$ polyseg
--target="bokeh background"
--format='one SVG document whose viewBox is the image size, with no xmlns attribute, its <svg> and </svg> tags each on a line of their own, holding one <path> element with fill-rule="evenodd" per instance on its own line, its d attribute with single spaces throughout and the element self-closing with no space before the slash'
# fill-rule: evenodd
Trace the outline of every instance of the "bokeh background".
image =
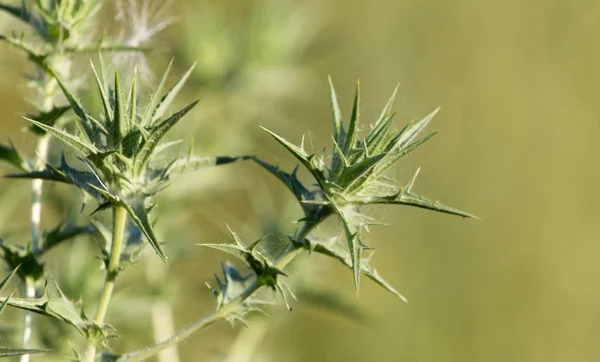
<svg viewBox="0 0 600 362">
<path fill-rule="evenodd" d="M 365 279 L 357 299 L 350 271 L 321 257 L 310 256 L 308 281 L 337 294 L 348 308 L 341 312 L 299 301 L 291 314 L 280 305 L 272 309 L 273 320 L 251 319 L 250 329 L 221 323 L 201 332 L 179 347 L 181 361 L 405 361 L 409 362 L 600 361 L 600 261 L 598 183 L 600 159 L 596 147 L 600 133 L 600 68 L 598 42 L 600 31 L 600 2 L 594 1 L 387 0 L 355 1 L 173 1 L 168 10 L 174 21 L 159 37 L 145 60 L 157 75 L 173 55 L 177 77 L 195 60 L 200 63 L 180 102 L 202 97 L 200 105 L 176 132 L 188 140 L 194 137 L 196 154 L 256 154 L 283 167 L 293 167 L 295 161 L 257 127 L 262 124 L 296 142 L 309 132 L 316 151 L 328 144 L 331 127 L 327 75 L 331 73 L 346 116 L 350 111 L 354 82 L 361 79 L 363 125 L 374 119 L 399 81 L 397 126 L 442 107 L 429 128 L 443 131 L 394 170 L 396 178 L 406 183 L 421 165 L 416 191 L 480 216 L 483 220 L 466 220 L 410 208 L 372 208 L 372 214 L 389 225 L 373 228 L 366 241 L 378 249 L 372 258 L 380 273 L 410 301 L 406 304 Z M 210 311 L 215 305 L 204 285 L 227 257 L 194 246 L 200 242 L 226 241 L 225 223 L 251 241 L 269 230 L 292 231 L 300 211 L 284 188 L 255 165 L 245 163 L 218 170 L 198 171 L 174 186 L 160 205 L 159 226 L 172 257 L 168 269 L 146 259 L 139 266 L 150 280 L 159 279 L 161 297 L 171 305 L 177 330 Z M 27 124 L 20 117 L 33 108 L 25 102 L 28 92 L 23 74 L 28 68 L 23 54 L 0 44 L 0 142 L 12 141 L 31 155 L 32 139 L 19 130 Z M 115 345 L 117 350 L 129 350 L 152 342 L 145 298 L 129 299 L 126 292 L 145 288 L 134 271 L 124 276 L 108 321 L 119 327 L 124 341 Z M 27 236 L 28 184 L 0 178 L 1 235 Z M 83 248 L 93 255 L 93 243 L 78 240 L 56 252 L 53 273 L 57 278 L 76 279 L 75 286 L 103 276 L 97 268 L 81 269 L 81 261 L 69 254 Z M 44 223 L 50 226 L 65 213 L 65 191 L 55 185 L 46 187 Z M 1 15 L 0 28 L 4 34 L 18 24 Z M 232 346 L 247 346 L 246 359 L 234 356 Z M 107 29 L 113 20 L 110 3 L 104 10 Z M 326 232 L 336 233 L 334 223 Z"/>
</svg>

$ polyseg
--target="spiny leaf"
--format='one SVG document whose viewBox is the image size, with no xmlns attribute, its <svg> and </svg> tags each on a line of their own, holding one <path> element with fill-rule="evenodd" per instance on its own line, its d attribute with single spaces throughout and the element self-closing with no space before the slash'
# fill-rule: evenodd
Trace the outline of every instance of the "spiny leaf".
<svg viewBox="0 0 600 362">
<path fill-rule="evenodd" d="M 28 349 L 12 348 L 0 347 L 0 358 L 7 357 L 18 356 L 30 354 L 45 353 L 49 352 L 52 350 L 38 349 Z"/>
<path fill-rule="evenodd" d="M 56 169 L 50 166 L 46 166 L 48 167 L 44 170 L 25 173 L 15 174 L 9 174 L 4 177 L 11 178 L 36 179 L 40 179 L 50 181 L 62 182 L 71 184 L 72 183 L 64 174 L 60 172 Z"/>
<path fill-rule="evenodd" d="M 376 180 L 380 178 L 385 172 L 397 162 L 404 157 L 435 136 L 439 132 L 433 132 L 418 140 L 411 143 L 405 147 L 398 149 L 389 151 L 388 156 L 381 161 L 377 166 L 377 169 L 369 176 L 370 180 Z"/>
<path fill-rule="evenodd" d="M 122 140 L 128 133 L 127 116 L 124 108 L 125 106 L 123 98 L 123 92 L 120 85 L 119 76 L 117 71 L 115 71 L 114 86 L 114 117 L 112 133 L 112 141 L 111 143 L 112 147 L 118 147 L 122 148 Z"/>
<path fill-rule="evenodd" d="M 345 136 L 343 126 L 343 122 L 342 115 L 333 83 L 330 75 L 329 77 L 329 82 L 332 112 L 333 119 L 334 143 L 336 145 L 340 148 L 340 144 L 343 148 L 343 144 Z M 335 152 L 334 150 L 332 161 L 332 172 L 336 173 L 341 164 L 343 155 L 343 151 L 340 149 L 341 152 Z"/>
<path fill-rule="evenodd" d="M 7 305 L 10 298 L 12 298 L 15 292 L 14 290 L 0 305 L 0 314 L 1 314 Z"/>
<path fill-rule="evenodd" d="M 390 133 L 390 129 L 396 114 L 391 114 L 393 115 L 388 116 L 385 120 L 378 123 L 376 125 L 371 131 L 368 135 L 366 141 L 367 147 L 370 154 L 382 152 L 385 148 L 388 143 L 394 139 L 394 136 Z"/>
<path fill-rule="evenodd" d="M 234 256 L 243 261 L 247 261 L 247 258 L 250 253 L 246 249 L 241 247 L 237 245 L 229 244 L 219 244 L 206 243 L 202 244 L 197 244 L 197 245 L 217 250 L 224 252 L 230 255 Z"/>
<path fill-rule="evenodd" d="M 388 198 L 375 198 L 366 202 L 370 204 L 388 204 L 407 205 L 449 214 L 470 218 L 478 219 L 477 216 L 443 204 L 437 201 L 433 201 L 424 197 L 402 189 L 396 197 Z"/>
<path fill-rule="evenodd" d="M 50 73 L 56 80 L 63 93 L 67 99 L 70 105 L 73 109 L 76 115 L 80 118 L 81 124 L 87 137 L 95 143 L 99 143 L 100 137 L 100 133 L 95 131 L 89 118 L 87 113 L 80 103 L 75 97 L 69 90 L 62 80 L 58 75 L 53 69 L 46 65 L 45 64 L 44 69 Z M 50 133 L 52 133 L 49 130 L 43 127 L 39 127 L 41 128 Z"/>
<path fill-rule="evenodd" d="M 332 110 L 334 135 L 338 135 L 342 129 L 343 123 L 342 115 L 338 101 L 337 95 L 335 90 L 331 76 L 328 77 L 329 82 L 331 102 Z M 342 140 L 337 140 L 340 141 Z"/>
<path fill-rule="evenodd" d="M 112 110 L 108 96 L 106 93 L 104 83 L 99 76 L 93 63 L 90 62 L 92 70 L 94 74 L 97 88 L 100 95 L 101 102 L 104 113 L 105 119 L 106 122 L 110 122 L 113 118 L 112 114 Z"/>
<path fill-rule="evenodd" d="M 319 168 L 316 162 L 314 154 L 310 155 L 301 147 L 296 146 L 277 134 L 261 126 L 261 127 L 273 137 L 291 153 L 295 156 L 312 175 L 322 188 L 325 188 L 326 181 L 322 171 Z"/>
<path fill-rule="evenodd" d="M 360 226 L 355 226 L 353 222 L 348 218 L 344 209 L 334 205 L 334 210 L 341 220 L 343 225 L 350 254 L 351 265 L 353 273 L 355 288 L 358 293 L 360 285 L 361 261 L 361 253 L 364 248 L 362 242 L 360 232 L 361 234 Z"/>
<path fill-rule="evenodd" d="M 48 250 L 56 246 L 62 242 L 83 234 L 92 234 L 97 230 L 95 226 L 90 225 L 82 226 L 78 226 L 70 224 L 65 225 L 59 224 L 54 228 L 44 233 L 44 244 L 44 250 Z"/>
<path fill-rule="evenodd" d="M 154 230 L 149 220 L 148 209 L 144 205 L 144 201 L 141 197 L 137 197 L 129 203 L 122 202 L 122 206 L 127 210 L 132 219 L 144 234 L 155 251 L 165 263 L 167 258 L 160 244 L 155 235 Z"/>
<path fill-rule="evenodd" d="M 225 156 L 193 156 L 191 157 L 182 157 L 172 161 L 162 172 L 162 178 L 168 179 L 173 175 L 178 173 L 180 174 L 186 171 L 194 171 L 203 168 L 223 165 L 235 162 L 249 159 L 251 156 L 239 156 L 235 157 Z"/>
<path fill-rule="evenodd" d="M 312 248 L 313 251 L 330 257 L 337 260 L 347 267 L 352 269 L 352 260 L 349 254 L 341 248 L 311 240 Z M 405 302 L 407 302 L 406 298 L 402 295 L 378 274 L 376 270 L 366 261 L 361 263 L 360 272 Z"/>
<path fill-rule="evenodd" d="M 134 162 L 134 168 L 137 174 L 139 175 L 148 162 L 159 142 L 172 127 L 199 102 L 195 101 L 190 104 L 164 121 L 155 128 L 136 154 Z"/>
<path fill-rule="evenodd" d="M 397 137 L 397 144 L 399 148 L 403 148 L 415 138 L 428 124 L 431 120 L 438 112 L 440 109 L 439 107 L 422 119 L 416 122 L 412 122 L 406 127 L 401 132 Z"/>
<path fill-rule="evenodd" d="M 105 325 L 100 326 L 92 321 L 87 320 L 76 308 L 75 304 L 65 296 L 56 283 L 54 283 L 54 288 L 55 292 L 52 292 L 46 287 L 43 297 L 37 298 L 10 298 L 7 303 L 11 307 L 29 311 L 59 320 L 73 326 L 82 334 L 90 337 L 99 333 L 103 334 L 111 328 Z M 3 303 L 7 298 L 0 298 Z"/>
<path fill-rule="evenodd" d="M 397 85 L 391 95 L 387 103 L 383 109 L 380 115 L 373 128 L 369 133 L 366 139 L 367 144 L 371 145 L 379 137 L 387 132 L 393 118 L 391 114 L 391 110 L 398 90 L 398 85 Z"/>
<path fill-rule="evenodd" d="M 10 141 L 10 146 L 5 146 L 0 143 L 0 160 L 4 160 L 13 166 L 24 172 L 28 172 L 31 171 L 31 167 L 27 160 L 22 157 Z"/>
<path fill-rule="evenodd" d="M 153 124 L 159 120 L 163 115 L 166 111 L 177 95 L 195 68 L 197 63 L 195 62 L 188 70 L 178 82 L 164 95 L 154 111 L 151 122 Z"/>
<path fill-rule="evenodd" d="M 137 124 L 136 118 L 137 116 L 137 97 L 138 99 L 137 90 L 137 77 L 138 75 L 137 64 L 134 69 L 132 80 L 127 102 L 128 106 L 128 116 L 129 122 L 134 123 L 132 124 Z"/>
<path fill-rule="evenodd" d="M 353 107 L 348 129 L 345 140 L 343 146 L 344 155 L 348 155 L 350 151 L 355 145 L 358 138 L 358 127 L 360 107 L 360 83 L 357 81 L 354 99 Z"/>
<path fill-rule="evenodd" d="M 269 130 L 261 126 L 261 128 L 267 132 L 289 151 L 303 164 L 307 167 L 311 165 L 308 163 L 309 155 L 304 149 L 293 144 L 288 141 L 284 138 Z"/>
<path fill-rule="evenodd" d="M 27 118 L 26 119 L 55 137 L 65 144 L 86 157 L 95 154 L 99 152 L 94 145 L 83 142 L 81 139 L 61 130 Z"/>
<path fill-rule="evenodd" d="M 298 201 L 303 201 L 309 193 L 308 189 L 297 179 L 296 173 L 297 167 L 291 174 L 285 172 L 277 167 L 270 164 L 254 156 L 253 160 L 276 177 L 294 194 Z"/>
<path fill-rule="evenodd" d="M 164 88 L 169 73 L 172 67 L 173 63 L 173 59 L 171 59 L 158 85 L 155 90 L 152 94 L 150 99 L 146 107 L 145 113 L 141 121 L 141 125 L 144 127 L 151 125 L 152 121 L 153 115 L 158 105 L 160 100 L 159 98 Z"/>
<path fill-rule="evenodd" d="M 61 107 L 55 107 L 51 110 L 47 112 L 41 112 L 37 115 L 27 115 L 27 118 L 32 119 L 50 126 L 54 126 L 61 116 L 72 108 L 69 106 L 65 106 Z M 30 131 L 39 135 L 45 134 L 45 131 L 35 126 L 31 126 Z"/>
<path fill-rule="evenodd" d="M 9 282 L 16 273 L 20 266 L 18 266 L 12 270 L 7 277 L 4 278 L 0 283 L 0 292 L 4 289 Z"/>
<path fill-rule="evenodd" d="M 339 186 L 349 190 L 358 185 L 360 185 L 360 181 L 366 179 L 369 173 L 374 170 L 382 159 L 387 156 L 384 152 L 380 154 L 374 155 L 366 158 L 349 166 L 344 168 L 342 173 L 336 181 Z"/>
</svg>

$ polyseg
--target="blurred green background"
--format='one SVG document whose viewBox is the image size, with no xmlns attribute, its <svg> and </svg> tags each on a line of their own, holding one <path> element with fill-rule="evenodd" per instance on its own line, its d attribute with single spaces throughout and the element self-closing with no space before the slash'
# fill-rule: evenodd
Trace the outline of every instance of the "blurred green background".
<svg viewBox="0 0 600 362">
<path fill-rule="evenodd" d="M 480 216 L 482 220 L 466 220 L 409 208 L 376 208 L 371 212 L 389 226 L 375 227 L 365 240 L 378 249 L 373 258 L 379 272 L 410 301 L 407 305 L 365 279 L 357 300 L 349 271 L 316 255 L 315 279 L 358 305 L 367 318 L 357 321 L 303 305 L 301 298 L 291 314 L 278 305 L 254 361 L 408 361 L 413 362 L 600 361 L 600 250 L 597 227 L 600 214 L 598 180 L 599 153 L 594 151 L 600 132 L 600 68 L 598 42 L 600 31 L 600 1 L 579 1 L 395 0 L 306 2 L 175 1 L 169 11 L 177 18 L 160 37 L 148 59 L 155 73 L 174 55 L 177 75 L 198 59 L 198 72 L 179 102 L 202 97 L 202 101 L 178 132 L 189 140 L 194 133 L 196 154 L 256 153 L 268 161 L 292 168 L 295 162 L 257 126 L 264 125 L 295 142 L 310 131 L 316 151 L 328 142 L 331 127 L 327 75 L 331 73 L 346 116 L 350 111 L 354 82 L 360 77 L 363 96 L 363 125 L 375 119 L 396 84 L 400 81 L 397 126 L 442 107 L 429 128 L 443 131 L 395 170 L 396 178 L 407 183 L 418 166 L 423 166 L 415 191 Z M 215 305 L 203 285 L 226 257 L 198 248 L 195 243 L 225 240 L 225 222 L 250 240 L 260 236 L 264 215 L 270 215 L 289 231 L 300 210 L 291 206 L 291 195 L 255 165 L 245 164 L 214 171 L 200 171 L 180 182 L 195 189 L 195 197 L 182 197 L 174 186 L 159 223 L 176 256 L 167 274 L 177 330 L 205 314 Z M 20 116 L 31 110 L 22 73 L 28 69 L 23 55 L 2 44 L 0 48 L 0 143 L 12 139 L 22 150 L 32 150 L 32 141 L 19 131 L 26 123 Z M 242 328 L 221 323 L 197 334 L 180 348 L 182 361 L 222 360 Z M 0 189 L 12 191 L 3 201 L 19 203 L 0 229 L 1 233 L 27 232 L 27 185 L 0 179 Z M 148 344 L 150 336 L 135 337 L 123 329 L 123 340 L 132 339 L 127 349 Z M 43 221 L 50 224 L 64 212 L 49 205 Z M 16 24 L 0 16 L 0 30 L 5 34 Z M 257 202 L 258 192 L 272 197 Z M 122 288 L 136 279 L 124 277 Z"/>
</svg>

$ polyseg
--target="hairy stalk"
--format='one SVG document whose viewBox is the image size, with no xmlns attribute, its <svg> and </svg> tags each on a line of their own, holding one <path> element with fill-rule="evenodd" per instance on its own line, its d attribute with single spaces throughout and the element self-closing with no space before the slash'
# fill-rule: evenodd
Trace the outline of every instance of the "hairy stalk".
<svg viewBox="0 0 600 362">
<path fill-rule="evenodd" d="M 165 349 L 178 344 L 188 338 L 196 332 L 226 317 L 238 307 L 261 287 L 255 279 L 253 283 L 246 288 L 238 297 L 229 303 L 224 305 L 218 310 L 213 312 L 184 329 L 175 334 L 168 339 L 160 343 L 141 350 L 122 355 L 116 360 L 117 362 L 130 361 L 142 361 L 155 355 Z M 305 248 L 292 242 L 274 266 L 283 271 Z M 304 240 L 312 230 L 319 223 L 305 223 L 301 230 L 296 234 L 295 238 L 298 242 Z"/>
<path fill-rule="evenodd" d="M 115 282 L 119 269 L 119 262 L 124 239 L 124 232 L 127 220 L 127 213 L 126 209 L 120 206 L 115 206 L 113 209 L 113 224 L 112 239 L 110 255 L 108 266 L 106 272 L 106 277 L 103 290 L 94 320 L 98 324 L 102 324 L 109 306 L 113 291 Z M 89 340 L 85 358 L 85 362 L 90 362 L 94 361 L 96 350 L 96 346 Z"/>
</svg>

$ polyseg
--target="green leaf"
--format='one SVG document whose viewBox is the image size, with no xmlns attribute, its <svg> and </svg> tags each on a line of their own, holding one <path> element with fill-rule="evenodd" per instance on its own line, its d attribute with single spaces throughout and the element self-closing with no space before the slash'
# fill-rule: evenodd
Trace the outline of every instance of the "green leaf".
<svg viewBox="0 0 600 362">
<path fill-rule="evenodd" d="M 15 167 L 24 172 L 28 172 L 31 171 L 31 167 L 28 161 L 21 156 L 12 143 L 9 140 L 10 146 L 5 146 L 0 143 L 0 160 L 5 161 Z"/>
<path fill-rule="evenodd" d="M 353 264 L 351 256 L 345 250 L 333 243 L 322 243 L 311 239 L 311 246 L 313 251 L 330 257 L 337 260 L 347 267 L 351 269 L 353 268 Z M 360 265 L 360 272 L 405 302 L 408 300 L 402 295 L 386 281 L 382 278 L 376 270 L 372 267 L 368 261 L 363 261 Z"/>
<path fill-rule="evenodd" d="M 351 150 L 355 145 L 357 141 L 358 137 L 358 126 L 360 109 L 360 84 L 361 83 L 357 82 L 355 92 L 353 107 L 351 117 L 349 123 L 348 131 L 342 148 L 344 152 L 344 155 L 348 156 Z"/>
<path fill-rule="evenodd" d="M 422 119 L 416 122 L 412 122 L 406 127 L 401 131 L 397 137 L 396 147 L 403 148 L 409 143 L 413 141 L 418 135 L 428 124 L 431 120 L 438 112 L 440 109 L 439 107 Z"/>
<path fill-rule="evenodd" d="M 77 309 L 75 303 L 68 299 L 55 282 L 54 284 L 53 292 L 46 286 L 43 297 L 37 298 L 10 298 L 7 303 L 9 306 L 46 316 L 66 323 L 76 328 L 81 334 L 90 338 L 100 338 L 103 344 L 107 345 L 107 338 L 112 335 L 112 328 L 107 325 L 100 325 L 92 321 L 86 319 L 84 315 Z M 0 298 L 0 302 L 4 302 L 8 298 Z"/>
<path fill-rule="evenodd" d="M 437 132 L 434 132 L 418 140 L 413 142 L 405 147 L 396 150 L 388 151 L 387 157 L 386 157 L 377 165 L 377 169 L 369 176 L 370 182 L 378 179 L 391 167 L 397 162 L 401 159 L 406 156 L 413 151 L 436 135 L 437 135 Z"/>
<path fill-rule="evenodd" d="M 57 168 L 47 165 L 45 170 L 19 174 L 10 174 L 5 177 L 14 178 L 39 179 L 51 181 L 67 183 L 80 188 L 99 201 L 104 201 L 104 194 L 99 192 L 98 190 L 107 191 L 106 187 L 102 182 L 90 164 L 83 160 L 83 162 L 87 164 L 93 172 L 81 171 L 70 167 L 67 163 L 63 153 L 61 160 L 61 164 L 59 168 Z"/>
<path fill-rule="evenodd" d="M 104 83 L 99 76 L 93 63 L 90 63 L 94 74 L 97 88 L 100 95 L 102 107 L 104 112 L 106 122 L 110 122 L 113 118 L 112 114 L 112 110 L 108 96 L 105 90 Z"/>
<path fill-rule="evenodd" d="M 185 116 L 199 101 L 195 101 L 190 104 L 164 121 L 155 128 L 154 128 L 149 137 L 143 144 L 135 155 L 134 164 L 134 170 L 139 175 L 147 164 L 157 146 L 161 140 L 171 128 Z"/>
<path fill-rule="evenodd" d="M 47 112 L 41 112 L 37 115 L 27 115 L 26 117 L 50 126 L 54 126 L 61 116 L 72 108 L 69 106 L 64 106 L 62 107 L 55 107 L 51 110 Z M 47 133 L 42 129 L 35 126 L 31 126 L 29 130 L 36 134 L 41 135 Z"/>
<path fill-rule="evenodd" d="M 341 208 L 334 204 L 334 210 L 339 217 L 343 225 L 350 254 L 351 266 L 353 273 L 355 289 L 358 292 L 360 285 L 361 261 L 361 254 L 365 246 L 361 238 L 361 225 L 356 226 L 352 219 L 347 216 L 349 205 L 345 208 Z"/>
<path fill-rule="evenodd" d="M 154 124 L 162 117 L 177 95 L 195 68 L 197 64 L 196 61 L 182 77 L 162 98 L 156 107 L 153 114 L 150 124 Z"/>
<path fill-rule="evenodd" d="M 56 80 L 63 93 L 76 114 L 79 118 L 83 127 L 85 133 L 87 137 L 95 143 L 100 145 L 100 133 L 95 130 L 92 123 L 89 118 L 87 113 L 80 103 L 75 97 L 68 89 L 61 79 L 56 73 L 55 71 L 46 65 L 44 65 L 44 69 L 50 73 Z M 51 133 L 48 128 L 40 127 L 46 131 L 46 132 Z"/>
<path fill-rule="evenodd" d="M 132 200 L 130 204 L 123 202 L 121 204 L 127 211 L 134 222 L 140 229 L 146 237 L 151 245 L 162 260 L 166 262 L 167 257 L 162 249 L 160 244 L 156 237 L 154 230 L 149 220 L 149 215 L 148 217 L 149 210 L 145 207 L 143 198 L 140 196 Z"/>
<path fill-rule="evenodd" d="M 65 144 L 86 157 L 96 154 L 99 152 L 94 145 L 83 142 L 81 139 L 68 133 L 58 129 L 30 119 L 26 118 L 25 119 L 31 122 L 35 125 L 41 128 L 58 139 Z"/>
<path fill-rule="evenodd" d="M 369 133 L 366 139 L 368 145 L 372 145 L 385 134 L 388 133 L 389 128 L 393 119 L 391 110 L 398 90 L 398 85 L 397 85 L 391 95 L 387 103 L 383 109 L 373 128 Z"/>
<path fill-rule="evenodd" d="M 44 271 L 44 267 L 38 258 L 30 249 L 26 249 L 20 246 L 7 244 L 2 240 L 0 238 L 0 249 L 3 252 L 2 257 L 3 261 L 11 267 L 17 270 L 18 275 L 23 279 L 30 277 L 37 280 L 43 277 Z"/>
<path fill-rule="evenodd" d="M 479 219 L 477 216 L 443 204 L 438 201 L 433 201 L 424 197 L 402 189 L 395 197 L 383 197 L 364 200 L 364 204 L 385 204 L 406 205 L 426 209 L 448 214 L 460 216 L 467 218 Z"/>
<path fill-rule="evenodd" d="M 270 164 L 254 156 L 253 160 L 276 177 L 278 179 L 292 192 L 298 201 L 302 202 L 307 199 L 309 194 L 309 190 L 299 181 L 296 175 L 297 166 L 291 174 L 286 172 L 282 170 L 278 167 Z"/>
<path fill-rule="evenodd" d="M 343 122 L 342 115 L 338 101 L 337 95 L 335 90 L 331 76 L 328 77 L 330 90 L 331 104 L 332 108 L 333 124 L 334 135 L 339 135 L 343 128 Z M 342 141 L 341 139 L 336 139 L 338 143 Z"/>
<path fill-rule="evenodd" d="M 16 273 L 20 266 L 17 266 L 10 272 L 8 276 L 3 279 L 0 283 L 0 292 L 3 290 L 10 281 L 12 278 Z M 3 244 L 3 242 L 1 238 L 0 240 L 0 244 Z"/>
<path fill-rule="evenodd" d="M 262 238 L 259 239 L 247 246 L 241 241 L 235 232 L 229 230 L 230 233 L 234 242 L 233 244 L 197 244 L 200 246 L 206 247 L 222 251 L 238 258 L 246 262 L 255 273 L 257 277 L 257 281 L 258 285 L 265 285 L 275 290 L 281 287 L 278 284 L 278 276 L 281 275 L 287 276 L 279 268 L 274 267 L 271 261 L 256 250 L 257 245 L 264 239 Z"/>
<path fill-rule="evenodd" d="M 238 156 L 234 157 L 226 156 L 195 156 L 189 157 L 185 156 L 174 160 L 161 172 L 161 178 L 166 179 L 170 179 L 175 174 L 181 174 L 187 171 L 194 171 L 203 168 L 223 165 L 235 162 L 246 160 L 252 158 L 249 156 Z"/>
<path fill-rule="evenodd" d="M 137 100 L 138 96 L 137 91 L 137 79 L 138 75 L 137 64 L 134 68 L 134 70 L 131 85 L 128 96 L 127 105 L 128 103 L 128 116 L 129 122 L 133 124 L 137 124 L 137 119 L 136 121 L 137 113 Z M 142 128 L 144 127 L 139 127 Z"/>
<path fill-rule="evenodd" d="M 120 147 L 122 148 L 122 139 L 127 135 L 129 128 L 127 122 L 127 117 L 125 110 L 125 106 L 123 98 L 123 92 L 120 85 L 119 76 L 117 71 L 115 71 L 114 88 L 114 117 L 112 133 L 112 140 L 111 145 L 113 148 Z"/>
<path fill-rule="evenodd" d="M 368 157 L 347 167 L 344 167 L 342 172 L 336 181 L 339 186 L 348 190 L 355 188 L 361 185 L 361 180 L 366 180 L 367 176 L 374 170 L 382 159 L 388 155 L 384 153 L 379 154 Z"/>
<path fill-rule="evenodd" d="M 56 246 L 65 241 L 84 234 L 92 234 L 96 231 L 96 227 L 90 225 L 82 226 L 78 226 L 70 224 L 65 225 L 61 223 L 54 228 L 44 233 L 43 237 L 44 241 L 43 245 L 44 247 L 44 252 Z"/>
<path fill-rule="evenodd" d="M 0 315 L 5 308 L 8 303 L 8 302 L 13 296 L 15 292 L 13 291 L 0 305 Z"/>
<path fill-rule="evenodd" d="M 141 125 L 144 127 L 151 125 L 154 113 L 160 101 L 159 98 L 163 91 L 169 73 L 172 67 L 173 63 L 173 59 L 171 59 L 159 83 L 152 94 L 150 99 L 146 107 L 145 113 L 141 121 Z"/>
<path fill-rule="evenodd" d="M 312 174 L 315 179 L 319 184 L 324 189 L 326 185 L 326 181 L 322 171 L 318 167 L 314 162 L 315 161 L 314 156 L 316 155 L 310 155 L 301 147 L 299 147 L 291 143 L 284 138 L 269 130 L 261 126 L 268 133 L 298 159 L 307 170 Z"/>
<path fill-rule="evenodd" d="M 49 352 L 52 350 L 38 349 L 28 349 L 12 348 L 0 347 L 0 358 L 18 356 L 30 354 L 45 353 Z"/>
</svg>

